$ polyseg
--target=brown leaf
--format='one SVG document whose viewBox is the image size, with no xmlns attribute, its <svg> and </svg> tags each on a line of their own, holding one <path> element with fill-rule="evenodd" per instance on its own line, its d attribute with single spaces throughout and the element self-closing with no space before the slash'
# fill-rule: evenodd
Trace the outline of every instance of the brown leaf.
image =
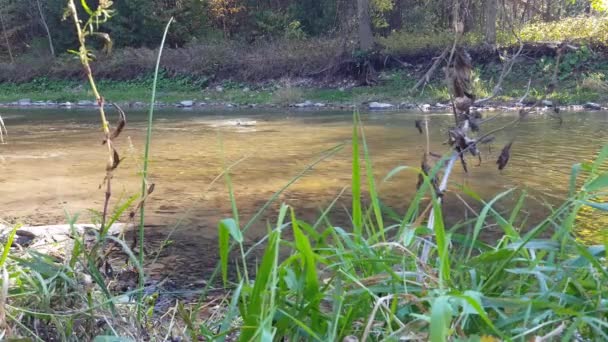
<svg viewBox="0 0 608 342">
<path fill-rule="evenodd" d="M 415 126 L 418 130 L 420 134 L 423 134 L 422 121 L 423 120 L 415 120 Z"/>
<path fill-rule="evenodd" d="M 422 158 L 421 165 L 421 173 L 419 173 L 418 177 L 418 181 L 416 185 L 416 189 L 419 189 L 424 183 L 424 176 L 429 176 L 429 172 L 431 169 L 428 163 L 427 153 L 424 153 Z M 432 185 L 436 192 L 437 190 L 438 192 L 438 182 L 435 176 L 434 178 L 430 180 Z"/>
<path fill-rule="evenodd" d="M 153 183 L 148 187 L 147 191 L 147 195 L 153 194 L 151 193 L 153 192 L 155 188 L 155 184 Z"/>
<path fill-rule="evenodd" d="M 499 170 L 503 170 L 506 166 L 510 158 L 510 150 L 512 146 L 513 142 L 513 140 L 503 147 L 503 148 L 496 163 L 497 163 L 498 167 Z"/>
<path fill-rule="evenodd" d="M 108 169 L 111 170 L 113 170 L 117 168 L 121 161 L 121 160 L 117 151 L 113 146 L 112 148 L 113 150 L 112 161 L 111 165 L 109 165 Z"/>
<path fill-rule="evenodd" d="M 468 169 L 466 161 L 463 153 L 460 153 L 460 157 L 461 163 L 463 167 L 464 172 L 467 173 L 468 173 Z"/>
<path fill-rule="evenodd" d="M 116 125 L 116 127 L 111 133 L 109 139 L 112 140 L 118 137 L 123 130 L 126 125 L 126 116 L 124 112 L 117 104 L 113 103 L 111 104 L 118 110 L 119 114 L 119 119 Z M 107 142 L 105 138 L 102 144 L 104 144 Z"/>
</svg>

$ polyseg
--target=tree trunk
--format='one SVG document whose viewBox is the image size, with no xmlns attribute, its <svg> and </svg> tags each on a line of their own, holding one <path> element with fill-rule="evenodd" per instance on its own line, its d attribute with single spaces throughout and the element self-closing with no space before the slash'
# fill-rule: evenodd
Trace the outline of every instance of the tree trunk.
<svg viewBox="0 0 608 342">
<path fill-rule="evenodd" d="M 393 9 L 389 17 L 389 30 L 392 31 L 394 30 L 397 31 L 401 30 L 403 26 L 403 8 L 404 0 L 395 0 L 393 7 Z"/>
<path fill-rule="evenodd" d="M 497 7 L 497 0 L 487 0 L 485 7 L 485 17 L 484 34 L 485 42 L 489 45 L 494 46 L 496 43 L 496 29 Z"/>
<path fill-rule="evenodd" d="M 55 52 L 53 43 L 50 31 L 44 16 L 40 0 L 36 0 L 37 5 L 42 24 L 47 34 L 49 44 L 50 52 L 53 57 L 55 57 Z"/>
<path fill-rule="evenodd" d="M 372 50 L 374 44 L 374 40 L 371 26 L 370 5 L 369 0 L 357 0 L 358 25 L 359 41 L 359 46 L 362 51 L 368 51 Z"/>
<path fill-rule="evenodd" d="M 14 64 L 14 59 L 10 43 L 8 36 L 6 32 L 6 28 L 5 27 L 3 18 L 1 12 L 0 15 L 0 25 L 2 29 L 5 41 L 9 55 L 11 64 Z"/>
</svg>

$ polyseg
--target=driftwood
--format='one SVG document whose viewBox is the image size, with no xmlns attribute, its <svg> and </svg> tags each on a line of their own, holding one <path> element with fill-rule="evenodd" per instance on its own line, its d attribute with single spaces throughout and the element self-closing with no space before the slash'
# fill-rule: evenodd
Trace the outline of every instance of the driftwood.
<svg viewBox="0 0 608 342">
<path fill-rule="evenodd" d="M 449 51 L 450 51 L 449 48 L 444 49 L 444 50 L 441 55 L 435 58 L 435 61 L 422 78 L 420 78 L 416 84 L 410 89 L 410 93 L 414 92 L 420 87 L 427 84 L 432 76 L 436 71 L 439 66 L 445 59 Z"/>
</svg>

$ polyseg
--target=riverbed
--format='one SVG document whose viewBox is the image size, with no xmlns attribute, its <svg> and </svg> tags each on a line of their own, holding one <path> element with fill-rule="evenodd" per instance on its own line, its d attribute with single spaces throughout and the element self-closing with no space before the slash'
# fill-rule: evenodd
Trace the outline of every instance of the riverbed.
<svg viewBox="0 0 608 342">
<path fill-rule="evenodd" d="M 274 223 L 280 203 L 292 205 L 303 220 L 312 220 L 342 192 L 331 215 L 334 224 L 347 227 L 351 168 L 352 113 L 345 111 L 250 110 L 206 111 L 168 109 L 155 112 L 149 180 L 155 184 L 155 190 L 146 203 L 146 223 L 152 251 L 172 232 L 162 264 L 155 267 L 179 270 L 181 265 L 188 263 L 193 276 L 197 278 L 216 263 L 217 221 L 232 214 L 227 188 L 221 174 L 225 165 L 232 165 L 231 177 L 241 222 L 245 222 L 255 215 L 268 199 L 316 160 L 322 160 L 279 196 L 247 233 L 248 241 L 255 241 L 265 234 L 268 223 Z M 0 219 L 5 222 L 38 225 L 65 223 L 68 216 L 78 215 L 78 222 L 91 222 L 102 208 L 104 192 L 100 187 L 105 174 L 106 150 L 103 146 L 98 114 L 92 110 L 44 109 L 1 110 L 9 134 L 6 144 L 0 145 Z M 486 200 L 507 189 L 518 188 L 513 194 L 496 205 L 498 209 L 506 211 L 522 190 L 532 194 L 524 209 L 527 220 L 522 225 L 522 230 L 546 214 L 548 204 L 557 205 L 565 198 L 572 164 L 593 159 L 603 144 L 608 143 L 608 112 L 578 112 L 563 114 L 563 124 L 546 115 L 534 115 L 514 128 L 500 132 L 492 144 L 482 148 L 483 161 L 478 167 L 476 158 L 469 158 L 469 174 L 457 166 L 446 201 L 445 214 L 450 222 L 474 215 L 467 207 L 478 208 L 478 204 L 457 188 L 464 184 Z M 449 150 L 443 143 L 453 119 L 450 114 L 411 112 L 379 112 L 361 114 L 381 200 L 396 213 L 403 213 L 416 189 L 417 175 L 412 171 L 403 171 L 387 181 L 382 181 L 390 171 L 399 166 L 419 167 L 427 140 L 415 128 L 414 121 L 425 116 L 429 119 L 431 152 L 445 155 Z M 147 112 L 127 112 L 127 127 L 116 142 L 122 161 L 114 176 L 112 207 L 141 191 L 140 175 L 146 128 Z M 597 213 L 590 213 L 577 224 L 580 239 L 593 242 L 605 235 Z M 495 162 L 502 146 L 514 139 L 511 159 L 506 169 L 498 172 Z M 512 114 L 505 114 L 483 126 L 486 132 L 513 120 Z M 326 151 L 343 144 L 343 149 L 323 159 Z M 115 118 L 117 113 L 110 111 L 109 118 Z"/>
</svg>

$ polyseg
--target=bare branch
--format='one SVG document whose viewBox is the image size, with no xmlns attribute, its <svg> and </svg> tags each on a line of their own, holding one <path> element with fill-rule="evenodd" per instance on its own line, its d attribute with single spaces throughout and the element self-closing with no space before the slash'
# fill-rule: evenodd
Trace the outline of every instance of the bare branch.
<svg viewBox="0 0 608 342">
<path fill-rule="evenodd" d="M 449 51 L 449 48 L 445 48 L 441 55 L 435 58 L 435 61 L 422 78 L 420 78 L 416 84 L 410 89 L 410 93 L 414 92 L 420 87 L 427 84 L 432 76 L 436 71 L 442 61 L 444 61 Z"/>
<path fill-rule="evenodd" d="M 523 102 L 527 97 L 529 95 L 531 83 L 531 78 L 530 78 L 528 83 L 526 91 L 522 97 L 521 97 L 517 103 L 519 104 L 523 104 Z"/>
</svg>

